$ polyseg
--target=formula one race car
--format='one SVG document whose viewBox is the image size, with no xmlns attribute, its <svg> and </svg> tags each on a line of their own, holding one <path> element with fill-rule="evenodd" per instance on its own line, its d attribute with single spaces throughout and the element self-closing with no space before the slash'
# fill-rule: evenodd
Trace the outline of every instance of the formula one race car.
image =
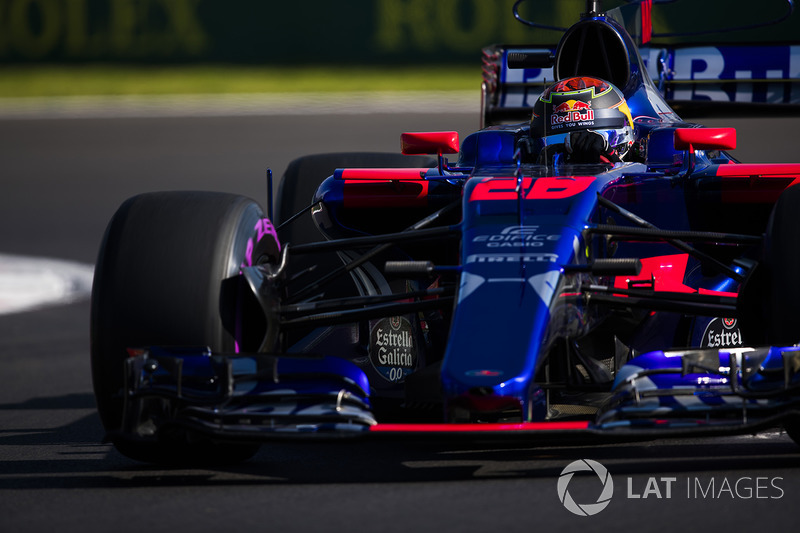
<svg viewBox="0 0 800 533">
<path fill-rule="evenodd" d="M 144 461 L 239 460 L 252 456 L 260 442 L 277 438 L 420 435 L 518 436 L 530 443 L 563 439 L 574 442 L 749 433 L 782 425 L 796 442 L 800 435 L 800 243 L 800 164 L 743 164 L 724 152 L 737 144 L 734 129 L 709 129 L 681 121 L 651 78 L 670 84 L 669 49 L 660 56 L 667 67 L 650 76 L 638 48 L 649 36 L 650 2 L 634 3 L 639 31 L 633 38 L 620 11 L 606 13 L 590 1 L 579 21 L 566 31 L 554 51 L 496 46 L 485 50 L 484 127 L 460 142 L 455 132 L 403 133 L 402 154 L 330 154 L 304 157 L 291 163 L 280 184 L 274 225 L 255 201 L 235 195 L 205 192 L 151 192 L 127 200 L 112 218 L 100 249 L 92 298 L 92 371 L 98 409 L 110 439 L 123 454 Z M 530 88 L 546 68 L 556 82 L 543 92 Z M 501 123 L 524 111 L 524 123 Z M 787 64 L 800 53 L 787 46 Z M 443 154 L 460 154 L 452 166 Z"/>
</svg>

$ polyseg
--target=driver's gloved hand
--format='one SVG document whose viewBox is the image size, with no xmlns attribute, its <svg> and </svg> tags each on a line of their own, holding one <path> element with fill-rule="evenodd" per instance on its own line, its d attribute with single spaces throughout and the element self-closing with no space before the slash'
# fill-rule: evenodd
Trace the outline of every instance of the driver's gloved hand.
<svg viewBox="0 0 800 533">
<path fill-rule="evenodd" d="M 534 145 L 534 141 L 527 135 L 517 141 L 516 147 L 520 155 L 520 159 L 523 164 L 528 163 L 534 163 L 538 155 L 538 152 Z"/>
<path fill-rule="evenodd" d="M 609 147 L 606 137 L 596 131 L 588 130 L 571 132 L 565 139 L 565 149 L 568 155 L 568 159 L 571 164 L 584 164 L 609 163 L 622 162 L 619 156 L 613 149 Z"/>
</svg>

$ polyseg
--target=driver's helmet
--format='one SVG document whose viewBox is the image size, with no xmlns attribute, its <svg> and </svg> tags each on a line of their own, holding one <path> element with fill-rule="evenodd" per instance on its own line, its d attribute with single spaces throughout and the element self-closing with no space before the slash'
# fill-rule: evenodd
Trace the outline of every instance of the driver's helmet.
<svg viewBox="0 0 800 533">
<path fill-rule="evenodd" d="M 601 79 L 590 77 L 571 77 L 559 81 L 547 88 L 536 101 L 533 110 L 530 135 L 534 138 L 541 138 L 543 146 L 565 142 L 565 138 L 573 131 L 592 130 L 601 134 L 606 138 L 609 148 L 615 150 L 621 158 L 626 154 L 633 142 L 633 123 L 630 111 L 622 92 L 611 84 Z"/>
</svg>

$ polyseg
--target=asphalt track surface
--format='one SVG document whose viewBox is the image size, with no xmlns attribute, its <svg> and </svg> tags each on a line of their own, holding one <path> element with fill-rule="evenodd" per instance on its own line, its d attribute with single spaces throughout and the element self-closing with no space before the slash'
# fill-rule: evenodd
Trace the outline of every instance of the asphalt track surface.
<svg viewBox="0 0 800 533">
<path fill-rule="evenodd" d="M 797 522 L 800 493 L 800 449 L 785 435 L 775 432 L 755 437 L 666 441 L 586 447 L 487 443 L 468 446 L 446 441 L 404 441 L 270 444 L 244 465 L 209 469 L 168 469 L 131 462 L 105 443 L 92 396 L 88 352 L 88 302 L 84 301 L 0 317 L 0 532 L 51 531 L 378 531 L 540 531 L 581 527 L 581 531 L 715 531 L 753 528 L 787 530 Z M 270 165 L 278 177 L 292 158 L 314 152 L 398 150 L 399 132 L 454 128 L 464 134 L 477 127 L 477 114 L 397 114 L 168 118 L 0 120 L 0 253 L 93 263 L 105 224 L 126 197 L 149 190 L 201 189 L 237 192 L 265 202 L 265 170 Z M 733 152 L 745 162 L 800 161 L 796 140 L 800 119 L 707 120 L 707 124 L 739 126 L 739 149 Z M 578 517 L 567 511 L 556 494 L 559 475 L 568 464 L 587 457 L 607 467 L 615 484 L 609 507 L 593 517 Z M 568 488 L 577 502 L 593 502 L 601 491 L 598 477 L 576 476 Z"/>
</svg>

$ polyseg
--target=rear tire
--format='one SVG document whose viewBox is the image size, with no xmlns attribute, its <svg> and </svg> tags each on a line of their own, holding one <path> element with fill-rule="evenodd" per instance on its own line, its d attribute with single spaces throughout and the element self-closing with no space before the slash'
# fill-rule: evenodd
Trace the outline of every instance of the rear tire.
<svg viewBox="0 0 800 533">
<path fill-rule="evenodd" d="M 223 325 L 221 295 L 222 282 L 237 275 L 246 256 L 256 238 L 255 228 L 265 216 L 255 201 L 236 195 L 206 192 L 160 192 L 139 195 L 124 202 L 109 223 L 99 251 L 92 294 L 91 325 L 91 362 L 94 390 L 100 417 L 120 453 L 136 460 L 161 463 L 228 463 L 246 460 L 257 452 L 259 446 L 250 444 L 224 444 L 203 439 L 189 443 L 183 435 L 166 437 L 156 442 L 141 442 L 118 434 L 122 420 L 123 365 L 129 348 L 155 346 L 208 346 L 215 352 L 232 352 L 235 348 L 235 338 Z"/>
<path fill-rule="evenodd" d="M 275 222 L 278 227 L 295 214 L 309 207 L 320 184 L 338 168 L 395 168 L 432 167 L 437 164 L 437 159 L 427 156 L 408 156 L 397 153 L 386 153 L 352 152 L 309 155 L 293 160 L 288 166 L 279 183 L 276 206 Z M 305 214 L 286 226 L 279 234 L 281 242 L 297 244 L 320 241 L 322 236 L 309 215 Z"/>
<path fill-rule="evenodd" d="M 433 167 L 438 163 L 435 158 L 427 156 L 408 156 L 397 153 L 371 153 L 356 152 L 346 153 L 315 154 L 296 159 L 289 164 L 280 181 L 277 196 L 275 219 L 276 226 L 280 226 L 294 215 L 309 207 L 320 184 L 335 172 L 336 168 L 392 168 Z M 279 230 L 278 235 L 282 243 L 299 244 L 318 242 L 325 239 L 311 217 L 310 212 L 306 212 Z M 292 258 L 289 267 L 289 278 L 314 266 L 312 278 L 317 279 L 341 266 L 343 262 L 334 254 L 309 254 Z M 359 294 L 349 276 L 344 276 L 339 280 L 326 286 L 326 297 L 343 297 Z"/>
</svg>

